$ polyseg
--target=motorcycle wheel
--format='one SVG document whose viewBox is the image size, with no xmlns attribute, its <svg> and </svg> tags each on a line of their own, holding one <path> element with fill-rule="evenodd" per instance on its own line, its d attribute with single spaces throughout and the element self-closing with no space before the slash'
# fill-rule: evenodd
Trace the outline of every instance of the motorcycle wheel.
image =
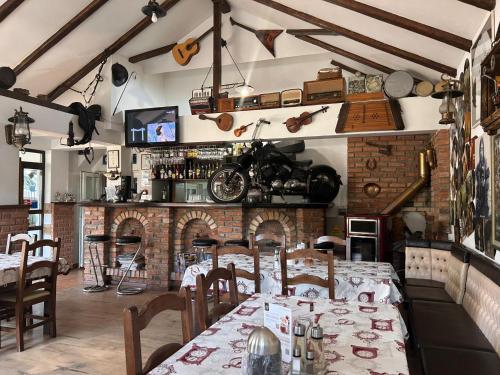
<svg viewBox="0 0 500 375">
<path fill-rule="evenodd" d="M 222 166 L 213 172 L 208 181 L 207 191 L 210 197 L 214 202 L 221 203 L 237 203 L 242 201 L 246 197 L 250 184 L 250 178 L 247 171 L 240 171 L 236 172 L 231 180 L 228 184 L 224 183 L 226 179 L 235 169 L 239 168 L 239 164 L 223 164 Z"/>
<path fill-rule="evenodd" d="M 341 177 L 337 174 L 336 170 L 326 165 L 319 165 L 311 167 L 308 183 L 309 198 L 311 202 L 318 203 L 329 203 L 337 196 L 341 185 Z"/>
</svg>

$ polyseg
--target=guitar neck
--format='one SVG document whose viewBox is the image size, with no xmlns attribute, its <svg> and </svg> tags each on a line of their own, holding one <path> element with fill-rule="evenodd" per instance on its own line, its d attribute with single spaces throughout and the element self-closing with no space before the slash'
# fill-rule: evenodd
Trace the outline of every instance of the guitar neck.
<svg viewBox="0 0 500 375">
<path fill-rule="evenodd" d="M 205 32 L 200 36 L 196 39 L 195 39 L 193 43 L 197 43 L 204 39 L 207 36 L 213 31 L 214 27 L 211 27 L 210 29 Z"/>
<path fill-rule="evenodd" d="M 232 25 L 236 25 L 246 30 L 255 34 L 256 30 L 251 28 L 251 27 L 244 25 L 236 21 L 232 18 L 230 18 L 231 23 Z"/>
</svg>

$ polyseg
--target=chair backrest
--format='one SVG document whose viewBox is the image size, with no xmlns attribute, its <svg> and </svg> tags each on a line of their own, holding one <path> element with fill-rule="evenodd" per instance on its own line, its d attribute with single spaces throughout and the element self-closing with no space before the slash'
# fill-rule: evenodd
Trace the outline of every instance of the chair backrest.
<svg viewBox="0 0 500 375">
<path fill-rule="evenodd" d="M 213 269 L 219 268 L 219 257 L 225 255 L 242 255 L 252 257 L 254 265 L 253 273 L 239 268 L 235 268 L 236 275 L 237 279 L 238 277 L 254 281 L 255 285 L 255 293 L 261 293 L 260 282 L 260 261 L 259 252 L 257 248 L 249 248 L 238 246 L 225 246 L 216 248 L 212 258 L 213 262 Z"/>
<path fill-rule="evenodd" d="M 138 306 L 132 306 L 124 309 L 124 332 L 127 375 L 141 375 L 146 374 L 183 346 L 178 343 L 165 344 L 153 352 L 143 368 L 142 363 L 142 357 L 140 331 L 146 328 L 154 317 L 161 312 L 166 310 L 181 311 L 183 343 L 184 345 L 193 338 L 193 321 L 191 295 L 189 287 L 182 287 L 177 295 L 170 293 L 161 295 L 156 297 L 150 301 L 139 311 Z"/>
<path fill-rule="evenodd" d="M 463 307 L 491 344 L 500 357 L 500 265 L 480 254 L 472 254 L 467 274 L 465 293 L 463 300 Z"/>
<path fill-rule="evenodd" d="M 250 235 L 250 242 L 249 247 L 259 249 L 259 252 L 261 247 L 265 247 L 286 248 L 286 235 L 276 235 L 272 233 L 266 232 L 257 235 L 253 234 Z"/>
<path fill-rule="evenodd" d="M 42 240 L 29 244 L 25 240 L 22 245 L 21 259 L 19 271 L 19 277 L 17 287 L 17 301 L 23 301 L 25 296 L 35 291 L 44 290 L 49 292 L 55 295 L 56 289 L 61 242 L 60 238 L 56 238 L 55 241 L 49 240 Z M 37 261 L 31 264 L 28 264 L 28 258 L 31 252 L 44 247 L 48 247 L 52 248 L 52 260 L 47 260 Z M 50 269 L 50 274 L 44 277 L 43 281 L 32 283 L 27 283 L 27 276 L 35 274 L 35 271 L 44 268 Z"/>
<path fill-rule="evenodd" d="M 12 254 L 13 250 L 13 245 L 17 243 L 21 244 L 23 242 L 27 242 L 30 244 L 32 244 L 37 241 L 37 236 L 36 234 L 32 234 L 32 235 L 27 233 L 13 234 L 9 233 L 7 236 L 7 242 L 5 252 L 7 254 Z"/>
<path fill-rule="evenodd" d="M 452 244 L 452 242 L 448 241 L 431 241 L 430 245 L 431 251 L 431 276 L 432 280 L 440 282 L 446 282 L 447 278 L 447 274 L 448 266 Z"/>
<path fill-rule="evenodd" d="M 203 331 L 210 327 L 218 318 L 226 314 L 235 308 L 238 304 L 238 300 L 235 267 L 233 263 L 230 263 L 227 268 L 215 268 L 209 271 L 206 275 L 202 274 L 198 274 L 196 278 L 196 303 L 197 319 L 200 330 Z M 221 302 L 219 291 L 219 280 L 223 280 L 228 284 L 229 294 L 229 302 Z M 213 298 L 214 306 L 209 312 L 208 307 L 208 293 L 211 286 L 213 291 Z"/>
<path fill-rule="evenodd" d="M 282 295 L 288 295 L 288 285 L 307 284 L 319 285 L 317 286 L 328 288 L 329 292 L 329 299 L 335 299 L 334 260 L 333 252 L 329 251 L 325 254 L 319 252 L 315 249 L 311 249 L 297 250 L 291 253 L 287 253 L 283 248 L 280 253 L 282 287 Z M 300 274 L 291 278 L 288 278 L 287 265 L 287 259 L 305 259 L 307 258 L 312 258 L 327 263 L 328 271 L 328 279 L 326 280 L 318 276 L 312 275 L 306 273 Z M 303 271 L 307 272 L 306 266 Z"/>
</svg>

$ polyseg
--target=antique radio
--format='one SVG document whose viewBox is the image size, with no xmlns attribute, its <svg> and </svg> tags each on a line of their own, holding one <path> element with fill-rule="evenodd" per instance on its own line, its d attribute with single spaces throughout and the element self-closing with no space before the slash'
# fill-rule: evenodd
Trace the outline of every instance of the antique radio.
<svg viewBox="0 0 500 375">
<path fill-rule="evenodd" d="M 335 67 L 323 68 L 318 71 L 317 75 L 317 79 L 320 80 L 342 78 L 342 70 L 340 67 L 336 66 Z"/>
<path fill-rule="evenodd" d="M 255 95 L 257 96 L 251 96 L 236 98 L 234 98 L 234 110 L 237 111 L 243 111 L 248 110 L 259 109 L 259 96 Z"/>
<path fill-rule="evenodd" d="M 284 107 L 298 106 L 302 104 L 302 90 L 300 89 L 288 89 L 290 90 L 285 90 L 281 92 L 281 106 Z"/>
<path fill-rule="evenodd" d="M 259 96 L 260 104 L 260 108 L 262 109 L 275 108 L 279 108 L 281 105 L 280 95 L 279 91 L 274 93 L 270 93 L 262 94 Z"/>
<path fill-rule="evenodd" d="M 231 112 L 235 110 L 234 98 L 221 98 L 217 99 L 217 111 L 221 113 L 226 112 Z"/>
<path fill-rule="evenodd" d="M 341 102 L 345 101 L 345 84 L 343 78 L 337 78 L 335 79 L 329 79 L 304 82 L 304 96 L 303 100 L 304 104 L 308 105 Z"/>
<path fill-rule="evenodd" d="M 212 90 L 211 88 L 205 88 L 201 89 L 192 90 L 192 97 L 189 101 L 190 106 L 191 110 L 191 114 L 196 115 L 198 114 L 211 113 L 213 109 L 213 105 Z"/>
</svg>

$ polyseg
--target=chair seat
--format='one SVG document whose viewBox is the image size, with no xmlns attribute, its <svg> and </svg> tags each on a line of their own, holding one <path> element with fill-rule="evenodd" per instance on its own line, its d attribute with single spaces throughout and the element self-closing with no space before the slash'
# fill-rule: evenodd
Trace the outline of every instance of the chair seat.
<svg viewBox="0 0 500 375">
<path fill-rule="evenodd" d="M 192 246 L 195 247 L 209 247 L 217 244 L 217 240 L 209 238 L 197 238 L 192 241 Z"/>
<path fill-rule="evenodd" d="M 455 302 L 448 294 L 444 289 L 431 287 L 415 286 L 410 286 L 408 285 L 405 287 L 406 295 L 410 300 L 418 300 L 429 301 L 442 302 L 453 303 Z"/>
<path fill-rule="evenodd" d="M 480 350 L 494 352 L 493 347 L 462 306 L 454 303 L 444 303 L 424 301 L 414 301 L 411 306 L 412 312 L 411 314 L 414 332 L 419 347 L 441 347 Z"/>
<path fill-rule="evenodd" d="M 111 239 L 109 235 L 89 235 L 85 236 L 85 241 L 92 242 L 105 242 L 110 240 Z"/>
<path fill-rule="evenodd" d="M 249 247 L 249 241 L 244 239 L 238 240 L 234 240 L 234 239 L 232 240 L 228 240 L 224 242 L 224 245 L 227 246 L 236 246 Z"/>
<path fill-rule="evenodd" d="M 433 280 L 426 279 L 408 278 L 405 281 L 406 285 L 409 286 L 427 287 L 436 288 L 444 288 L 445 284 L 445 283 Z"/>
<path fill-rule="evenodd" d="M 41 290 L 39 291 L 35 291 L 25 296 L 24 297 L 23 302 L 28 302 L 44 297 L 50 296 L 50 292 Z M 0 303 L 3 302 L 7 302 L 11 304 L 15 303 L 17 299 L 17 295 L 15 291 L 11 292 L 0 295 Z"/>
<path fill-rule="evenodd" d="M 425 347 L 421 349 L 424 371 L 426 375 L 467 375 L 474 374 L 489 375 L 498 374 L 500 367 L 500 360 L 497 354 L 488 352 L 464 349 L 444 348 Z"/>
<path fill-rule="evenodd" d="M 328 250 L 333 249 L 335 248 L 335 244 L 333 242 L 327 241 L 325 242 L 317 243 L 313 245 L 313 248 L 316 249 L 324 249 Z"/>
<path fill-rule="evenodd" d="M 121 236 L 116 239 L 116 244 L 131 244 L 140 243 L 142 239 L 138 236 Z"/>
</svg>

